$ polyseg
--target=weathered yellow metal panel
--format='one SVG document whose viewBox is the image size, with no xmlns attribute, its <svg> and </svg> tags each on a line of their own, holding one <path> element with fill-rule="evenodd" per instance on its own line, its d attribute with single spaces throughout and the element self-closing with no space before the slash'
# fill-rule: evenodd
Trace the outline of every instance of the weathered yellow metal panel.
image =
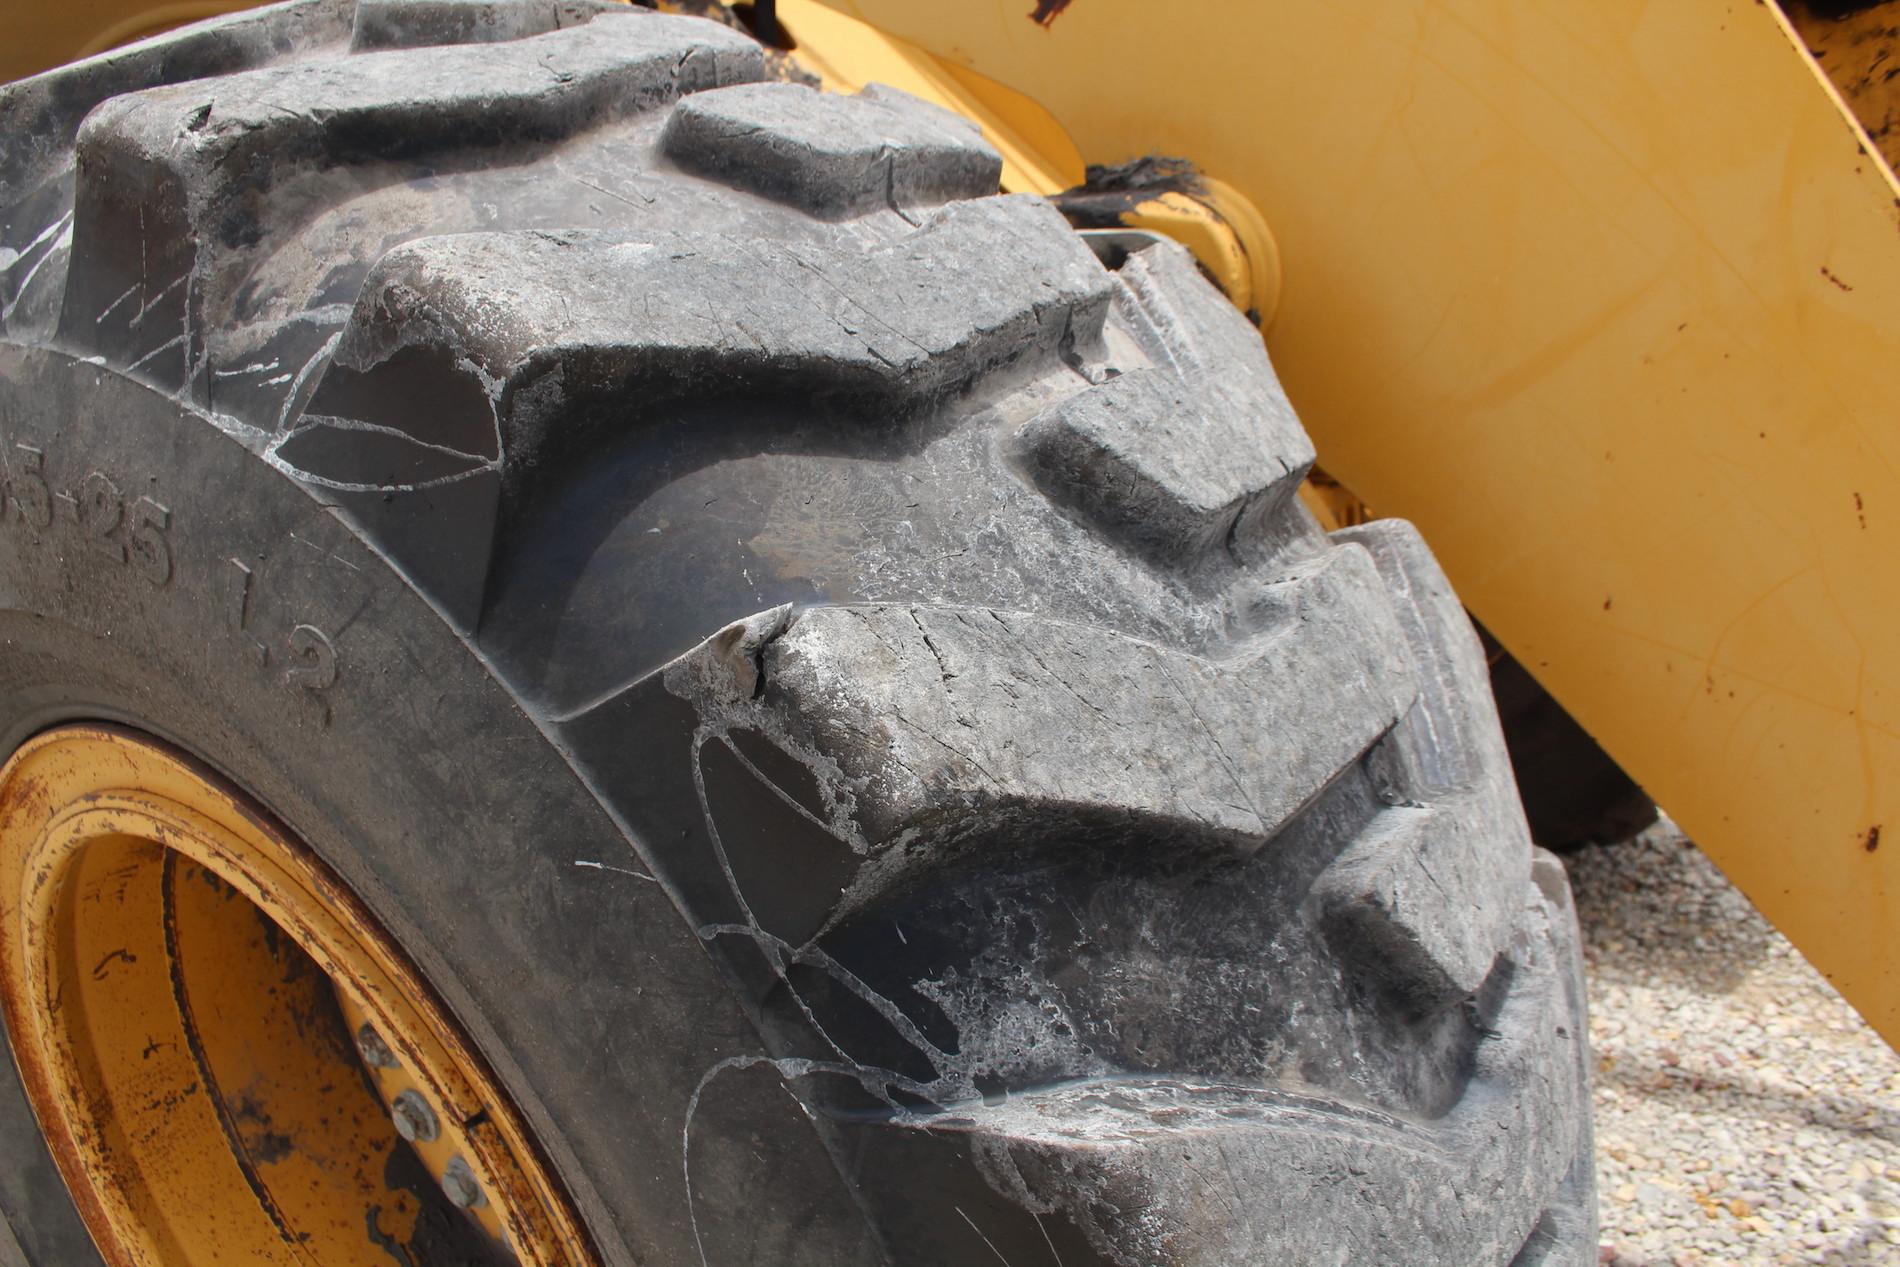
<svg viewBox="0 0 1900 1267">
<path fill-rule="evenodd" d="M 0 83 L 22 77 L 196 20 L 223 15 L 256 4 L 261 0 L 58 0 L 6 0 L 6 12 L 0 18 Z"/>
<path fill-rule="evenodd" d="M 1474 610 L 1891 1041 L 1900 1040 L 1900 346 L 1900 190 L 1775 9 L 1751 0 L 1553 0 L 1504 6 L 1473 0 L 1390 0 L 1374 5 L 1077 0 L 1031 8 L 1029 0 L 826 0 L 908 41 L 1026 92 L 1064 124 L 1088 162 L 1185 155 L 1253 200 L 1280 241 L 1284 285 L 1268 345 L 1328 469 L 1379 510 L 1419 522 Z"/>
</svg>

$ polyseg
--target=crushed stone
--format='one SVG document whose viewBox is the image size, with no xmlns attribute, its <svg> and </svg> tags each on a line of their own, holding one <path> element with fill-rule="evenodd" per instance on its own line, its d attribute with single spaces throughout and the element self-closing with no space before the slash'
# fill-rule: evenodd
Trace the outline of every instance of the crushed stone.
<svg viewBox="0 0 1900 1267">
<path fill-rule="evenodd" d="M 1900 1059 L 1694 845 L 1667 819 L 1629 843 L 1585 848 L 1565 858 L 1578 903 L 1590 980 L 1591 1032 L 1598 1063 L 1595 1086 L 1602 1263 L 1622 1267 L 1713 1267 L 1718 1264 L 1900 1265 Z"/>
</svg>

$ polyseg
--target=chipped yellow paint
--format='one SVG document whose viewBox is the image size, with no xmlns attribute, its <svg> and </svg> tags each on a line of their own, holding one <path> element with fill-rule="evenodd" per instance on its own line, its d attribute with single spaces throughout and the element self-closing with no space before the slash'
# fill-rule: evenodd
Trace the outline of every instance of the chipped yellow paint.
<svg viewBox="0 0 1900 1267">
<path fill-rule="evenodd" d="M 0 1000 L 13 1057 L 60 1171 L 104 1259 L 113 1267 L 189 1267 L 216 1262 L 348 1267 L 423 1248 L 420 1234 L 458 1216 L 426 1176 L 417 1187 L 399 1179 L 404 1144 L 362 1072 L 349 1022 L 371 1021 L 479 1179 L 492 1207 L 483 1226 L 506 1235 L 519 1263 L 571 1267 L 594 1261 L 573 1211 L 533 1147 L 525 1124 L 410 965 L 335 877 L 273 821 L 191 758 L 123 728 L 79 725 L 50 730 L 27 743 L 0 770 Z"/>
<path fill-rule="evenodd" d="M 1237 307 L 1255 317 L 1263 327 L 1270 326 L 1277 309 L 1281 277 L 1278 248 L 1267 225 L 1254 207 L 1227 183 L 1204 177 L 1198 197 L 1172 191 L 1139 203 L 1121 219 L 1126 226 L 1166 235 L 1186 245 Z"/>
<path fill-rule="evenodd" d="M 464 1123 L 434 1105 L 429 1083 L 392 1053 L 388 1061 L 361 1060 L 381 1105 L 393 1116 L 403 1095 L 418 1095 L 434 1115 L 436 1133 L 406 1141 L 435 1183 L 446 1188 L 450 1171 L 458 1160 L 468 1167 L 478 1196 L 463 1209 L 497 1244 L 509 1243 L 503 1208 L 486 1194 L 502 1191 L 507 1178 L 485 1172 L 483 1156 L 498 1152 L 497 1140 L 475 1138 L 494 1135 L 495 1127 L 483 1117 Z M 346 1034 L 358 1037 L 360 1055 L 365 1036 L 369 1045 L 393 1046 L 383 1039 L 374 1018 L 343 989 L 333 990 Z M 498 1150 L 506 1156 L 504 1144 Z"/>
<path fill-rule="evenodd" d="M 1285 277 L 1268 347 L 1328 471 L 1381 511 L 1418 522 L 1475 612 L 1888 1038 L 1900 1039 L 1900 427 L 1900 188 L 1776 9 L 1750 0 L 1551 0 L 1503 7 L 1476 0 L 1398 0 L 1367 6 L 1074 0 L 1043 27 L 1024 0 L 827 0 L 900 43 L 1031 94 L 1093 164 L 1149 155 L 1184 156 L 1258 206 L 1279 242 Z M 813 26 L 802 53 L 833 58 L 842 79 L 879 77 L 873 64 L 846 68 Z"/>
</svg>

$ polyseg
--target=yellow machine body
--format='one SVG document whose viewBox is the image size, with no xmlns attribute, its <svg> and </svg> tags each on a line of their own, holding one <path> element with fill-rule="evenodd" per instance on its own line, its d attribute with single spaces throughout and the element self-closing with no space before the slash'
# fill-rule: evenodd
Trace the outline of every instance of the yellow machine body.
<svg viewBox="0 0 1900 1267">
<path fill-rule="evenodd" d="M 6 40 L 0 47 L 0 83 L 119 46 L 188 23 L 254 7 L 256 0 L 83 0 L 12 0 L 4 21 Z"/>
<path fill-rule="evenodd" d="M 777 16 L 803 64 L 838 89 L 885 81 L 969 115 L 1004 153 L 1007 187 L 1053 194 L 1082 181 L 1084 165 L 1178 155 L 1210 177 L 1211 209 L 1157 197 L 1129 222 L 1183 237 L 1242 307 L 1258 314 L 1279 373 L 1334 481 L 1311 505 L 1409 517 L 1421 527 L 1472 609 L 1886 1037 L 1900 1041 L 1900 388 L 1900 193 L 1890 169 L 1779 7 L 1754 0 L 1546 0 L 1504 7 L 1475 0 L 1387 0 L 1374 6 L 1179 0 L 778 0 Z M 1856 104 L 1891 114 L 1885 80 L 1862 65 Z M 1864 63 L 1868 41 L 1842 39 Z"/>
</svg>

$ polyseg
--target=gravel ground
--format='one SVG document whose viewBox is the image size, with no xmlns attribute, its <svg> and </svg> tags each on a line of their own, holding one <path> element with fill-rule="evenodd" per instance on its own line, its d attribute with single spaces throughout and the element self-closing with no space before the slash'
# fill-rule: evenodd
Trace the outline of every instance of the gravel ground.
<svg viewBox="0 0 1900 1267">
<path fill-rule="evenodd" d="M 1746 1264 L 1900 1265 L 1900 1060 L 1697 849 L 1666 821 L 1631 843 L 1583 850 L 1567 858 L 1585 936 L 1595 1050 L 1603 1261 L 1623 1267 Z"/>
</svg>

